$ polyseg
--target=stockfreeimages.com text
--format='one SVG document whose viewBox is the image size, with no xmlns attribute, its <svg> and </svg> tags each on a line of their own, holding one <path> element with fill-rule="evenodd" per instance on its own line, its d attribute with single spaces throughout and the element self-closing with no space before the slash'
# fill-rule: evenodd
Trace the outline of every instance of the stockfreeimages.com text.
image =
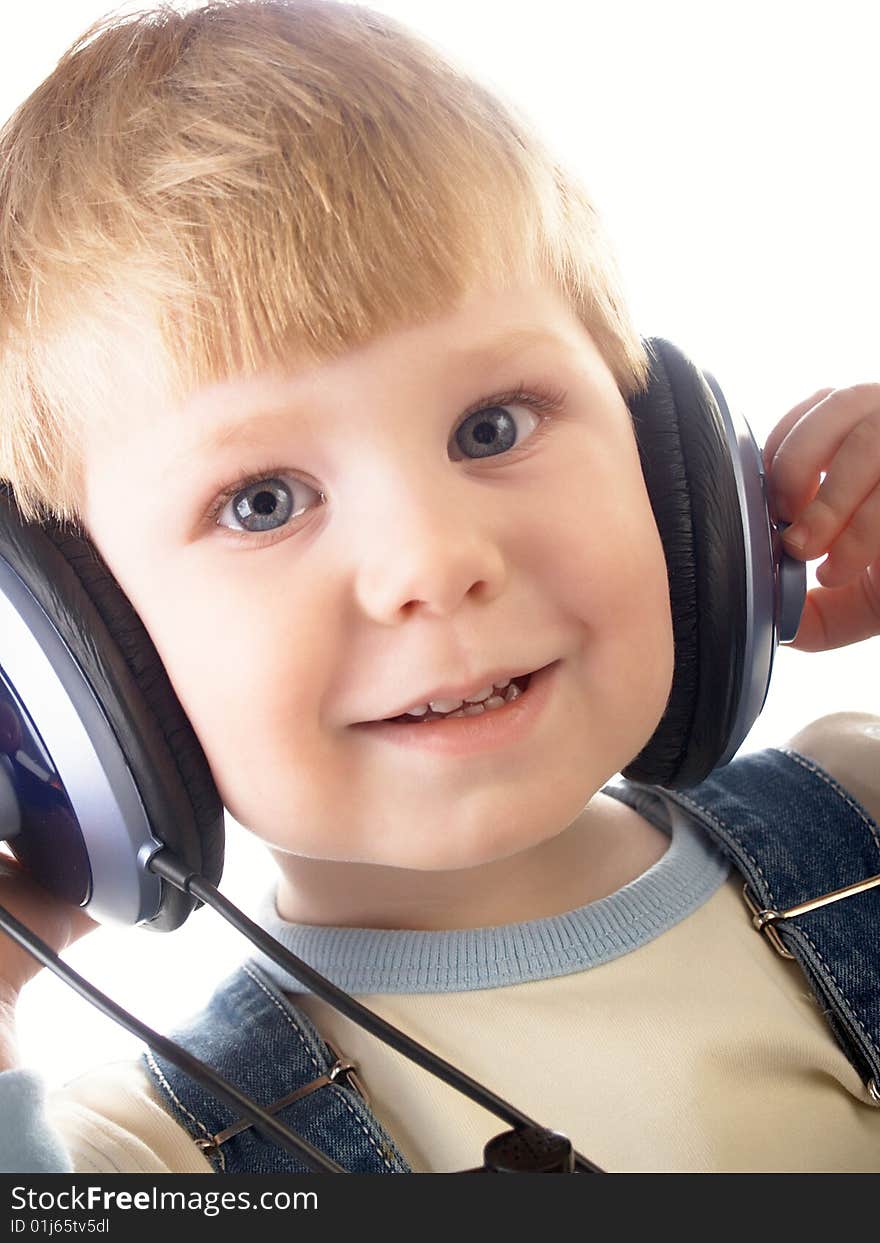
<svg viewBox="0 0 880 1243">
<path fill-rule="evenodd" d="M 206 1216 L 217 1216 L 221 1211 L 259 1209 L 270 1211 L 287 1211 L 291 1209 L 318 1209 L 317 1191 L 266 1191 L 253 1198 L 248 1191 L 164 1191 L 154 1187 L 140 1191 L 111 1191 L 98 1185 L 80 1189 L 73 1187 L 56 1192 L 44 1191 L 18 1186 L 12 1188 L 12 1209 L 54 1210 L 69 1211 L 75 1209 L 97 1211 L 112 1209 L 144 1211 L 167 1210 L 199 1211 Z"/>
</svg>

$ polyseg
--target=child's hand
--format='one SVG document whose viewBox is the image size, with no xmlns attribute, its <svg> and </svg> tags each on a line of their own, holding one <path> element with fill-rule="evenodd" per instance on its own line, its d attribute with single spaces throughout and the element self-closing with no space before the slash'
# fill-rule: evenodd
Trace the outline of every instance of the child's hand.
<svg viewBox="0 0 880 1243">
<path fill-rule="evenodd" d="M 799 630 L 790 646 L 806 651 L 820 651 L 851 644 L 880 633 L 880 383 L 865 383 L 839 389 L 821 389 L 788 412 L 771 432 L 762 453 L 773 519 L 796 523 L 783 536 L 787 553 L 806 561 L 830 553 L 815 573 L 822 586 L 808 591 Z M 802 529 L 806 541 L 799 547 L 792 542 Z M 820 472 L 827 474 L 820 485 Z"/>
<path fill-rule="evenodd" d="M 80 908 L 61 901 L 33 882 L 19 861 L 0 853 L 0 905 L 50 946 L 58 954 L 82 936 L 101 926 Z M 4 931 L 0 929 L 0 1002 L 15 998 L 26 983 L 42 969 L 42 964 L 23 949 Z"/>
<path fill-rule="evenodd" d="M 33 881 L 19 860 L 2 852 L 0 856 L 0 905 L 58 953 L 85 934 L 101 926 L 81 909 L 52 895 Z M 25 950 L 4 930 L 0 928 L 0 1059 L 4 1051 L 3 1046 L 4 1006 L 11 1009 L 23 986 L 42 969 L 42 964 Z M 14 754 L 23 745 L 17 716 L 8 705 L 0 702 L 0 754 Z M 46 827 L 51 831 L 54 809 L 47 805 L 41 813 Z"/>
</svg>

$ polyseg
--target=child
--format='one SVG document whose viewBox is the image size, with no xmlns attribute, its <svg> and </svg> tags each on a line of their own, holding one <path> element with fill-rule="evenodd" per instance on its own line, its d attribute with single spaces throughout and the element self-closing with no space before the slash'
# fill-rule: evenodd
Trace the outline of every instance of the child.
<svg viewBox="0 0 880 1243">
<path fill-rule="evenodd" d="M 611 1170 L 880 1170 L 880 1109 L 830 1030 L 797 965 L 780 959 L 751 926 L 735 873 L 686 806 L 646 787 L 606 785 L 649 741 L 666 711 L 676 665 L 667 570 L 626 403 L 646 385 L 649 360 L 627 313 L 607 241 L 588 199 L 512 113 L 385 16 L 325 0 L 281 0 L 154 12 L 93 27 L 11 119 L 0 138 L 2 476 L 11 481 L 25 517 L 80 521 L 145 625 L 206 755 L 226 809 L 266 843 L 280 870 L 259 922 L 321 973 Z M 382 1172 L 431 1172 L 474 1167 L 501 1121 L 352 1024 L 260 953 L 232 975 L 180 1038 L 266 1103 L 284 1096 L 298 1047 L 317 1058 L 316 1033 L 357 1066 L 371 1114 L 352 1085 L 312 1090 L 307 1121 L 331 1143 L 330 1108 L 363 1120 L 363 1167 Z M 47 1097 L 38 1075 L 17 1067 L 7 1022 L 0 1169 L 142 1172 L 278 1172 L 296 1167 L 249 1128 L 227 1139 L 217 1103 L 154 1055 L 88 1074 Z M 874 719 L 840 716 L 806 727 L 786 748 L 735 761 L 759 804 L 768 772 L 783 799 L 813 796 L 877 819 L 880 793 L 870 782 Z M 810 427 L 810 467 L 845 422 L 877 415 L 877 394 L 863 387 L 813 395 L 779 424 L 780 496 L 809 519 L 810 482 L 797 437 Z M 386 721 L 517 695 L 527 674 L 533 707 L 492 746 L 487 733 L 389 726 Z M 59 949 L 93 926 L 86 916 L 42 897 L 11 864 L 0 901 Z M 36 966 L 22 951 L 0 941 L 6 1013 Z M 877 616 L 856 618 L 853 590 L 837 610 L 847 643 L 880 630 Z M 798 645 L 819 648 L 819 597 L 809 603 Z M 838 532 L 826 525 L 802 554 L 817 556 Z"/>
</svg>

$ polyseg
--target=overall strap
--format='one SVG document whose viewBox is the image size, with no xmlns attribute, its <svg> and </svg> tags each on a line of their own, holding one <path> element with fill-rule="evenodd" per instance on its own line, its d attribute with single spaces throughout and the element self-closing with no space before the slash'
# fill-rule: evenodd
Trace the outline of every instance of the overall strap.
<svg viewBox="0 0 880 1243">
<path fill-rule="evenodd" d="M 352 1064 L 322 1039 L 310 1020 L 256 965 L 248 961 L 221 983 L 204 1009 L 169 1036 L 350 1173 L 412 1173 L 411 1168 L 370 1109 Z M 157 1053 L 148 1050 L 141 1056 L 169 1110 L 220 1174 L 310 1173 L 308 1166 L 276 1144 L 261 1137 L 254 1127 L 201 1085 Z"/>
<path fill-rule="evenodd" d="M 765 935 L 776 952 L 799 962 L 841 1049 L 863 1079 L 874 1102 L 880 1102 L 880 828 L 853 796 L 813 760 L 787 748 L 767 748 L 735 758 L 701 783 L 686 790 L 661 790 L 662 795 L 693 814 L 745 879 L 743 894 L 757 935 Z"/>
</svg>

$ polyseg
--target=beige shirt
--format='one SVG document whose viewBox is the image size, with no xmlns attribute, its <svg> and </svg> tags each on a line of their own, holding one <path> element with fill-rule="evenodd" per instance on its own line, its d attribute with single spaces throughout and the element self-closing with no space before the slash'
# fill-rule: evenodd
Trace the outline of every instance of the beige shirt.
<svg viewBox="0 0 880 1243">
<path fill-rule="evenodd" d="M 731 875 L 696 911 L 652 940 L 611 961 L 559 977 L 488 989 L 436 994 L 369 994 L 365 1004 L 543 1124 L 569 1136 L 576 1150 L 609 1172 L 880 1172 L 880 1111 L 832 1036 L 798 964 L 780 958 L 751 926 L 737 876 Z M 484 1144 L 508 1125 L 365 1032 L 317 997 L 299 994 L 294 1000 L 341 1053 L 356 1063 L 372 1107 L 416 1173 L 452 1171 L 481 1164 Z M 76 1172 L 213 1172 L 191 1139 L 166 1111 L 152 1082 L 137 1061 L 117 1063 L 85 1074 L 49 1094 L 48 1116 L 68 1145 Z"/>
</svg>

